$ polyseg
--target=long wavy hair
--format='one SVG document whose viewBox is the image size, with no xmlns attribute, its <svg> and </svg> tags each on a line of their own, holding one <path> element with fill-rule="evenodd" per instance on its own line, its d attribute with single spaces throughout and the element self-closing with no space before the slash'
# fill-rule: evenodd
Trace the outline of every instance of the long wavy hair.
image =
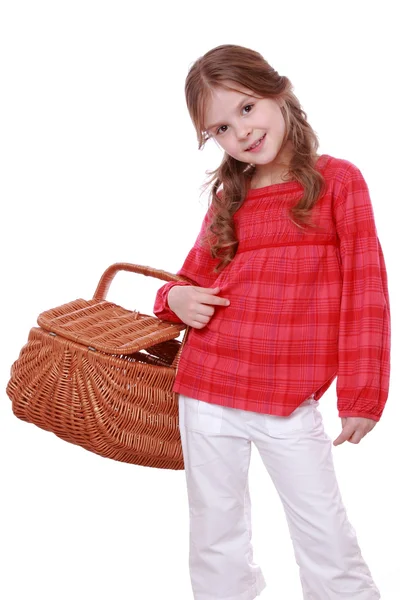
<svg viewBox="0 0 400 600">
<path fill-rule="evenodd" d="M 318 137 L 307 121 L 307 116 L 293 92 L 293 85 L 287 77 L 279 75 L 258 52 L 236 45 L 221 45 L 211 50 L 194 62 L 190 69 L 185 82 L 185 93 L 188 110 L 195 128 L 200 150 L 210 137 L 205 130 L 205 112 L 213 90 L 219 87 L 234 89 L 226 84 L 227 80 L 244 86 L 261 98 L 271 98 L 282 101 L 281 109 L 286 127 L 282 148 L 290 140 L 293 150 L 285 181 L 295 180 L 300 183 L 304 191 L 296 205 L 291 208 L 288 216 L 299 228 L 312 227 L 311 210 L 317 201 L 324 185 L 324 177 L 314 167 L 319 145 Z M 233 215 L 243 204 L 256 166 L 236 160 L 225 152 L 222 162 L 216 170 L 206 172 L 211 176 L 202 189 L 210 188 L 209 203 L 212 207 L 210 220 L 204 238 L 204 243 L 208 244 L 212 257 L 220 259 L 214 271 L 219 272 L 233 260 L 238 247 L 238 242 L 235 231 Z"/>
</svg>

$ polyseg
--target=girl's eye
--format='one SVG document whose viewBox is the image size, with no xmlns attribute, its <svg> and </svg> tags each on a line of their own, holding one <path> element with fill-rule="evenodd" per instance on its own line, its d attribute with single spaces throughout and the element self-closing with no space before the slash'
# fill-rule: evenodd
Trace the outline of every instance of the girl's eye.
<svg viewBox="0 0 400 600">
<path fill-rule="evenodd" d="M 225 125 L 223 125 L 219 127 L 216 132 L 217 136 L 219 134 L 221 129 L 225 127 L 226 128 L 227 126 Z M 221 132 L 224 133 L 224 131 Z"/>
<path fill-rule="evenodd" d="M 244 107 L 243 108 L 244 111 L 245 109 L 246 113 L 250 112 L 253 106 L 252 104 L 248 104 L 250 105 L 247 105 Z M 246 109 L 251 109 L 247 111 Z"/>
</svg>

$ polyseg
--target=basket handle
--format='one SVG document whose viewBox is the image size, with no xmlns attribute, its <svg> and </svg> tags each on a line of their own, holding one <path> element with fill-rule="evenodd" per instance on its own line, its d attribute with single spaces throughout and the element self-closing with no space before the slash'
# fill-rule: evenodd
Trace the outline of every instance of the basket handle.
<svg viewBox="0 0 400 600">
<path fill-rule="evenodd" d="M 174 281 L 185 281 L 194 285 L 197 285 L 189 279 L 182 276 L 179 276 L 163 270 L 160 270 L 145 266 L 128 263 L 115 263 L 106 269 L 106 270 L 101 277 L 94 295 L 92 299 L 105 300 L 110 286 L 117 272 L 122 271 L 128 271 L 149 276 L 154 277 L 167 282 Z"/>
<path fill-rule="evenodd" d="M 115 263 L 106 269 L 106 270 L 101 277 L 94 295 L 92 299 L 105 300 L 110 286 L 117 272 L 122 270 L 154 277 L 167 282 L 172 281 L 187 281 L 189 284 L 198 285 L 188 278 L 176 275 L 166 271 L 155 269 L 150 267 L 128 263 Z M 190 330 L 190 327 L 187 326 L 185 330 L 181 345 L 176 356 L 171 366 L 177 369 L 182 351 Z"/>
</svg>

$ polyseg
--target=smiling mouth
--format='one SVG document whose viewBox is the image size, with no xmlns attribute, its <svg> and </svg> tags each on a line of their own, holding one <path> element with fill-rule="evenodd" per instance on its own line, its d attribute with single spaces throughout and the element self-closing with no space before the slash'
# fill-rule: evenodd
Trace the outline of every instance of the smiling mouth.
<svg viewBox="0 0 400 600">
<path fill-rule="evenodd" d="M 265 137 L 267 135 L 265 134 L 251 146 L 246 149 L 245 151 L 248 151 L 258 146 L 262 141 Z"/>
</svg>

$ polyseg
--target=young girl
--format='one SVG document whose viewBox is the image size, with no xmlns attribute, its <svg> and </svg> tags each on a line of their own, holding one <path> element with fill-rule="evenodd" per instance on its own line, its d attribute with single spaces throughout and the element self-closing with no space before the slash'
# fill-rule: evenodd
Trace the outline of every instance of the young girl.
<svg viewBox="0 0 400 600">
<path fill-rule="evenodd" d="M 211 50 L 193 64 L 186 79 L 186 101 L 201 147 L 212 137 L 225 152 L 221 165 L 211 175 L 211 202 L 198 237 L 178 273 L 190 281 L 166 283 L 158 291 L 153 312 L 161 319 L 188 324 L 190 329 L 179 364 L 174 390 L 179 393 L 179 419 L 190 510 L 190 573 L 195 600 L 251 600 L 261 593 L 266 584 L 259 566 L 253 561 L 248 473 L 252 441 L 255 444 L 283 503 L 305 600 L 375 600 L 381 597 L 360 551 L 355 532 L 346 515 L 332 461 L 332 441 L 326 434 L 318 407 L 319 400 L 337 376 L 338 411 L 343 428 L 334 445 L 347 441 L 357 444 L 380 420 L 388 394 L 389 368 L 389 303 L 385 265 L 377 234 L 367 185 L 359 169 L 347 160 L 317 153 L 318 141 L 286 77 L 280 75 L 256 52 L 239 46 L 224 45 Z"/>
</svg>

